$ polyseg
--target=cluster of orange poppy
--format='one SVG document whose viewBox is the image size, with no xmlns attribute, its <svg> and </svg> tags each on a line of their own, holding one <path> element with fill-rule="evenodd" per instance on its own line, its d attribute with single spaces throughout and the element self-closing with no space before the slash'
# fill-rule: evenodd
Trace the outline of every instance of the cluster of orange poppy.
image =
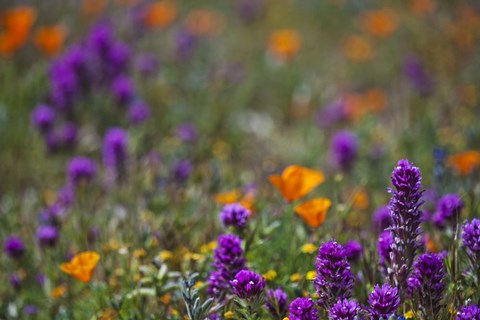
<svg viewBox="0 0 480 320">
<path fill-rule="evenodd" d="M 277 188 L 287 202 L 292 202 L 300 199 L 304 197 L 320 184 L 324 182 L 325 178 L 322 172 L 296 165 L 290 165 L 284 169 L 281 175 L 273 175 L 269 177 L 270 182 Z M 330 200 L 326 198 L 315 198 L 295 206 L 294 210 L 303 220 L 308 226 L 315 228 L 324 223 L 328 209 L 330 208 L 332 204 Z"/>
</svg>

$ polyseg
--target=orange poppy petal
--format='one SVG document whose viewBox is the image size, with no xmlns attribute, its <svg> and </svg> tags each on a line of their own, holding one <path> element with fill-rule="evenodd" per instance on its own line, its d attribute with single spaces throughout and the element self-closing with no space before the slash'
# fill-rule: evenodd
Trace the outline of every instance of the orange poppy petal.
<svg viewBox="0 0 480 320">
<path fill-rule="evenodd" d="M 316 198 L 295 206 L 294 210 L 304 221 L 308 226 L 315 228 L 319 226 L 324 223 L 328 209 L 331 207 L 331 201 L 326 198 Z"/>
</svg>

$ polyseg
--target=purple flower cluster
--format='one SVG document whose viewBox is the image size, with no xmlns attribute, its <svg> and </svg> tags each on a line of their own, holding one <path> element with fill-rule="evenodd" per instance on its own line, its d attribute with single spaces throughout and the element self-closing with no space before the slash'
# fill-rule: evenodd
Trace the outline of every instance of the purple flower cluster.
<svg viewBox="0 0 480 320">
<path fill-rule="evenodd" d="M 289 311 L 290 313 L 288 317 L 289 320 L 319 320 L 320 318 L 318 310 L 317 310 L 313 301 L 311 298 L 295 298 L 291 303 L 289 307 Z"/>
<path fill-rule="evenodd" d="M 388 270 L 391 283 L 398 286 L 402 297 L 406 294 L 407 280 L 411 271 L 416 252 L 420 245 L 417 239 L 421 233 L 420 224 L 422 220 L 422 212 L 419 208 L 422 204 L 421 198 L 423 192 L 421 182 L 421 177 L 420 170 L 407 160 L 400 160 L 392 173 L 391 180 L 394 189 L 388 189 L 392 195 L 389 206 L 391 211 L 392 223 L 390 228 L 393 239 L 391 246 L 391 266 Z"/>
<path fill-rule="evenodd" d="M 345 252 L 346 252 L 346 256 L 349 261 L 354 261 L 359 260 L 363 253 L 363 248 L 361 244 L 358 242 L 353 240 L 349 240 L 344 246 Z"/>
<path fill-rule="evenodd" d="M 24 255 L 25 250 L 25 246 L 21 238 L 17 237 L 19 236 L 12 235 L 7 237 L 4 242 L 4 250 L 6 254 L 12 258 L 17 259 Z"/>
<path fill-rule="evenodd" d="M 345 248 L 340 244 L 335 241 L 331 241 L 323 244 L 320 246 L 316 260 L 316 276 L 314 280 L 314 285 L 317 291 L 317 295 L 319 296 L 318 304 L 327 309 L 331 307 L 337 300 L 351 297 L 354 282 L 354 278 L 350 270 L 350 263 L 348 262 Z"/>
<path fill-rule="evenodd" d="M 339 99 L 335 101 L 322 108 L 316 113 L 315 120 L 317 126 L 322 129 L 327 129 L 339 122 L 347 119 L 347 108 L 345 99 Z"/>
<path fill-rule="evenodd" d="M 218 239 L 218 246 L 214 251 L 214 261 L 212 265 L 215 270 L 212 271 L 207 281 L 209 284 L 208 292 L 209 294 L 218 298 L 222 298 L 224 294 L 229 293 L 231 288 L 230 283 L 238 272 L 245 269 L 246 260 L 244 257 L 244 252 L 241 246 L 241 239 L 231 234 L 220 235 Z"/>
<path fill-rule="evenodd" d="M 381 232 L 386 229 L 390 226 L 392 221 L 390 213 L 390 210 L 388 206 L 381 206 L 375 210 L 373 218 L 374 227 L 376 232 Z"/>
<path fill-rule="evenodd" d="M 118 128 L 110 128 L 105 135 L 103 146 L 103 162 L 108 171 L 113 173 L 115 178 L 123 179 L 126 175 L 126 163 L 128 156 L 128 133 L 124 129 Z"/>
<path fill-rule="evenodd" d="M 457 314 L 456 320 L 479 320 L 480 318 L 480 307 L 476 305 L 473 304 L 469 306 L 465 306 L 460 309 Z"/>
<path fill-rule="evenodd" d="M 408 280 L 409 288 L 409 294 L 418 301 L 419 306 L 426 318 L 431 317 L 435 318 L 440 308 L 440 303 L 443 297 L 446 288 L 445 277 L 445 268 L 443 262 L 443 256 L 433 253 L 426 253 L 418 257 L 418 258 L 414 265 L 414 270 L 411 276 Z"/>
<path fill-rule="evenodd" d="M 274 289 L 276 290 L 271 289 L 267 290 L 266 297 L 267 301 L 265 305 L 266 308 L 274 318 L 283 318 L 287 312 L 288 295 L 280 288 Z"/>
<path fill-rule="evenodd" d="M 330 143 L 331 157 L 331 161 L 333 165 L 341 170 L 347 171 L 351 168 L 358 155 L 358 140 L 356 135 L 352 132 L 344 130 L 336 133 L 332 138 Z"/>
<path fill-rule="evenodd" d="M 47 225 L 41 225 L 37 230 L 37 238 L 40 245 L 40 246 L 45 247 L 53 247 L 57 243 L 58 237 L 58 231 L 56 227 Z"/>
<path fill-rule="evenodd" d="M 470 222 L 465 220 L 462 230 L 462 238 L 463 244 L 467 249 L 468 254 L 474 259 L 478 259 L 480 262 L 480 219 L 473 218 Z"/>
<path fill-rule="evenodd" d="M 228 204 L 224 206 L 219 216 L 220 220 L 225 227 L 230 227 L 230 226 L 234 227 L 238 229 L 242 229 L 244 228 L 251 213 L 251 212 L 244 207 L 238 203 L 234 203 L 232 204 Z"/>
<path fill-rule="evenodd" d="M 455 194 L 447 194 L 440 198 L 437 204 L 437 211 L 432 218 L 433 222 L 438 228 L 443 228 L 449 225 L 455 226 L 459 218 L 461 212 L 464 206 L 463 202 L 459 195 Z"/>
<path fill-rule="evenodd" d="M 379 257 L 379 261 L 383 268 L 386 270 L 386 265 L 390 265 L 391 261 L 390 255 L 391 251 L 392 251 L 391 246 L 393 243 L 393 237 L 391 232 L 389 231 L 385 231 L 380 234 L 380 235 L 378 239 L 377 248 Z"/>
<path fill-rule="evenodd" d="M 257 297 L 262 293 L 265 288 L 266 284 L 265 279 L 261 276 L 250 270 L 241 270 L 235 275 L 234 279 L 230 281 L 234 293 L 239 297 L 243 299 L 253 299 Z"/>
<path fill-rule="evenodd" d="M 329 311 L 329 317 L 333 320 L 355 320 L 355 319 L 361 310 L 360 304 L 356 300 L 341 299 L 332 306 Z"/>
<path fill-rule="evenodd" d="M 67 167 L 68 179 L 71 186 L 76 187 L 83 183 L 87 183 L 94 179 L 97 169 L 95 162 L 91 159 L 86 157 L 75 157 L 70 160 Z"/>
<path fill-rule="evenodd" d="M 395 313 L 400 303 L 399 291 L 397 288 L 391 287 L 388 283 L 381 286 L 375 285 L 374 290 L 370 294 L 368 299 L 369 307 L 367 307 L 367 310 L 373 320 L 388 319 L 391 315 Z"/>
<path fill-rule="evenodd" d="M 406 77 L 414 88 L 422 95 L 428 95 L 432 93 L 433 89 L 433 83 L 432 78 L 428 74 L 420 60 L 416 57 L 412 56 L 406 59 L 403 66 L 403 71 Z"/>
</svg>

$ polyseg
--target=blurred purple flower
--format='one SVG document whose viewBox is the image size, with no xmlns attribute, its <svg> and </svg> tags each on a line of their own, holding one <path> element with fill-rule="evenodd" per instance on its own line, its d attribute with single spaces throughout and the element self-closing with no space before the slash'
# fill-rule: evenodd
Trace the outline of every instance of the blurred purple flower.
<svg viewBox="0 0 480 320">
<path fill-rule="evenodd" d="M 183 123 L 177 127 L 175 133 L 178 138 L 184 142 L 190 143 L 194 142 L 197 138 L 198 134 L 197 130 L 193 124 L 189 123 Z"/>
<path fill-rule="evenodd" d="M 189 178 L 193 168 L 189 160 L 185 159 L 176 162 L 173 167 L 173 176 L 176 182 L 181 183 L 185 182 Z"/>
<path fill-rule="evenodd" d="M 57 228 L 53 226 L 43 225 L 44 226 L 39 226 L 37 230 L 37 238 L 39 242 L 39 244 L 43 247 L 53 247 L 56 243 L 58 239 L 58 232 Z"/>
<path fill-rule="evenodd" d="M 464 204 L 462 200 L 458 194 L 448 194 L 441 197 L 437 204 L 437 212 L 433 215 L 432 220 L 435 225 L 440 228 L 444 228 L 449 224 L 455 226 L 460 216 L 460 214 L 464 206 Z"/>
<path fill-rule="evenodd" d="M 154 54 L 150 53 L 142 53 L 137 56 L 134 63 L 136 70 L 143 75 L 148 76 L 154 75 L 158 72 L 159 68 L 159 64 L 158 60 Z"/>
<path fill-rule="evenodd" d="M 240 18 L 246 23 L 251 23 L 260 18 L 265 11 L 265 0 L 237 0 L 236 5 L 237 12 Z"/>
<path fill-rule="evenodd" d="M 347 119 L 346 104 L 345 99 L 339 99 L 322 108 L 318 110 L 315 117 L 315 121 L 318 127 L 324 129 L 328 128 L 335 125 L 336 123 L 341 121 Z"/>
<path fill-rule="evenodd" d="M 220 220 L 225 227 L 230 227 L 230 226 L 234 227 L 238 229 L 242 229 L 244 228 L 251 213 L 250 211 L 237 202 L 232 204 L 228 204 L 223 207 L 221 212 L 219 216 Z"/>
<path fill-rule="evenodd" d="M 183 61 L 188 60 L 192 57 L 194 52 L 197 45 L 197 38 L 186 29 L 182 28 L 176 33 L 175 38 L 174 47 L 175 57 L 179 60 Z"/>
<path fill-rule="evenodd" d="M 377 208 L 374 214 L 373 220 L 376 232 L 381 232 L 387 228 L 391 225 L 392 221 L 390 214 L 390 210 L 388 206 L 382 206 L 378 208 Z"/>
<path fill-rule="evenodd" d="M 9 280 L 10 284 L 14 289 L 18 290 L 20 288 L 22 281 L 22 280 L 21 276 L 17 273 L 14 273 L 10 275 Z"/>
<path fill-rule="evenodd" d="M 40 104 L 34 108 L 31 114 L 31 120 L 34 127 L 44 133 L 50 131 L 54 124 L 56 116 L 54 110 L 49 106 L 45 104 Z"/>
<path fill-rule="evenodd" d="M 432 93 L 433 89 L 433 82 L 431 77 L 427 73 L 423 65 L 417 57 L 411 56 L 404 61 L 403 72 L 412 85 L 420 94 L 424 95 L 428 95 Z"/>
<path fill-rule="evenodd" d="M 358 140 L 356 135 L 352 132 L 345 130 L 336 133 L 332 138 L 330 144 L 330 159 L 332 164 L 336 167 L 342 170 L 347 171 L 351 168 L 353 164 L 357 157 L 358 151 Z"/>
<path fill-rule="evenodd" d="M 363 249 L 362 245 L 358 242 L 353 240 L 349 240 L 344 246 L 345 251 L 347 259 L 350 261 L 354 261 L 359 260 L 363 253 Z"/>
<path fill-rule="evenodd" d="M 135 91 L 134 84 L 128 76 L 124 75 L 121 75 L 114 79 L 112 84 L 111 89 L 113 96 L 116 102 L 121 105 L 124 106 L 130 103 L 134 97 Z"/>
<path fill-rule="evenodd" d="M 93 179 L 95 175 L 97 170 L 95 162 L 91 159 L 86 157 L 73 157 L 69 162 L 67 168 L 68 178 L 71 185 L 75 187 L 79 185 L 82 181 L 89 182 Z"/>
<path fill-rule="evenodd" d="M 21 238 L 17 237 L 19 236 L 11 235 L 13 236 L 9 236 L 5 239 L 4 246 L 4 250 L 6 254 L 12 258 L 16 258 L 15 259 L 19 258 L 24 254 L 25 250 L 25 246 Z"/>
<path fill-rule="evenodd" d="M 141 101 L 137 101 L 130 105 L 130 106 L 128 110 L 128 118 L 129 122 L 136 125 L 136 124 L 140 124 L 146 121 L 150 116 L 151 111 L 149 107 L 145 102 Z"/>
<path fill-rule="evenodd" d="M 378 239 L 377 247 L 380 263 L 382 265 L 385 267 L 385 264 L 389 265 L 391 263 L 390 256 L 391 250 L 391 246 L 393 243 L 393 237 L 391 231 L 386 230 L 388 231 L 383 231 L 380 235 Z"/>
<path fill-rule="evenodd" d="M 23 309 L 24 314 L 28 316 L 32 316 L 38 313 L 38 308 L 36 306 L 32 305 L 26 305 Z"/>
</svg>

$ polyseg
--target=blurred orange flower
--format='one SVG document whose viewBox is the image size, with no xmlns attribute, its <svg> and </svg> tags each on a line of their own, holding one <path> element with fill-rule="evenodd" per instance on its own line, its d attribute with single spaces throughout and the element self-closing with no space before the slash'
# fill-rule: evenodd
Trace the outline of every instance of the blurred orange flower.
<svg viewBox="0 0 480 320">
<path fill-rule="evenodd" d="M 328 209 L 330 208 L 332 204 L 330 200 L 326 198 L 315 198 L 299 205 L 294 208 L 295 212 L 303 219 L 305 223 L 311 227 L 315 228 L 319 226 L 324 223 Z"/>
<path fill-rule="evenodd" d="M 146 8 L 145 15 L 143 19 L 146 26 L 154 28 L 164 28 L 172 24 L 177 16 L 178 12 L 178 8 L 176 3 L 172 1 L 165 0 L 163 1 L 159 1 L 151 4 Z"/>
<path fill-rule="evenodd" d="M 64 285 L 60 285 L 56 287 L 51 291 L 51 297 L 55 298 L 59 298 L 63 296 L 65 293 L 67 289 L 68 288 Z"/>
<path fill-rule="evenodd" d="M 36 12 L 33 7 L 25 6 L 20 6 L 5 11 L 1 17 L 1 24 L 4 30 L 0 35 L 0 54 L 9 55 L 13 53 L 22 46 L 24 45 L 28 38 L 32 26 L 36 19 Z"/>
<path fill-rule="evenodd" d="M 344 46 L 344 51 L 347 58 L 353 61 L 360 62 L 371 60 L 373 57 L 373 50 L 368 41 L 364 37 L 353 35 L 346 38 Z"/>
<path fill-rule="evenodd" d="M 380 9 L 378 10 L 374 10 L 366 13 L 361 16 L 361 24 L 364 30 L 374 36 L 381 38 L 385 38 L 391 36 L 395 32 L 398 27 L 397 19 L 393 11 L 389 9 Z"/>
<path fill-rule="evenodd" d="M 296 165 L 291 165 L 286 167 L 280 176 L 274 175 L 269 177 L 270 182 L 280 191 L 285 200 L 291 202 L 299 199 L 305 196 L 317 186 L 323 182 L 325 178 L 323 173 L 321 171 L 317 171 Z"/>
<path fill-rule="evenodd" d="M 187 29 L 191 34 L 201 36 L 209 35 L 218 34 L 222 32 L 224 28 L 226 23 L 225 18 L 222 14 L 216 11 L 203 9 L 198 9 L 190 12 L 186 18 L 185 24 Z"/>
<path fill-rule="evenodd" d="M 447 160 L 447 166 L 453 169 L 459 174 L 465 176 L 470 174 L 476 168 L 480 165 L 480 151 L 469 150 L 464 152 L 459 153 L 449 156 Z"/>
<path fill-rule="evenodd" d="M 301 38 L 300 34 L 296 31 L 292 29 L 281 29 L 273 32 L 270 36 L 268 45 L 268 49 L 271 54 L 276 58 L 282 61 L 287 61 L 291 59 L 296 56 L 301 46 Z"/>
<path fill-rule="evenodd" d="M 364 210 L 368 208 L 369 204 L 369 198 L 367 192 L 363 189 L 362 189 L 353 195 L 352 207 L 355 209 L 360 210 Z"/>
<path fill-rule="evenodd" d="M 80 253 L 73 257 L 71 261 L 60 265 L 60 269 L 64 272 L 72 276 L 78 280 L 84 282 L 88 282 L 92 279 L 93 273 L 99 260 L 100 260 L 100 256 L 98 253 L 90 251 Z"/>
<path fill-rule="evenodd" d="M 50 26 L 42 27 L 37 30 L 35 34 L 34 41 L 35 45 L 39 48 L 40 51 L 47 56 L 53 56 L 59 53 L 63 47 L 63 44 L 66 37 L 66 30 L 63 26 L 59 25 Z"/>
<path fill-rule="evenodd" d="M 251 211 L 250 217 L 253 217 L 255 212 L 254 207 L 255 200 L 255 196 L 254 192 L 247 192 L 243 197 L 238 189 L 235 190 L 219 193 L 214 196 L 215 201 L 219 204 L 223 204 L 223 205 L 227 204 L 238 203 L 237 202 L 245 208 Z"/>
<path fill-rule="evenodd" d="M 82 13 L 87 16 L 90 17 L 94 17 L 102 13 L 105 9 L 108 3 L 108 0 L 83 0 L 82 5 Z"/>
<path fill-rule="evenodd" d="M 421 16 L 431 13 L 435 9 L 435 5 L 436 5 L 434 0 L 410 0 L 410 9 L 413 13 L 419 15 L 423 15 Z"/>
</svg>

